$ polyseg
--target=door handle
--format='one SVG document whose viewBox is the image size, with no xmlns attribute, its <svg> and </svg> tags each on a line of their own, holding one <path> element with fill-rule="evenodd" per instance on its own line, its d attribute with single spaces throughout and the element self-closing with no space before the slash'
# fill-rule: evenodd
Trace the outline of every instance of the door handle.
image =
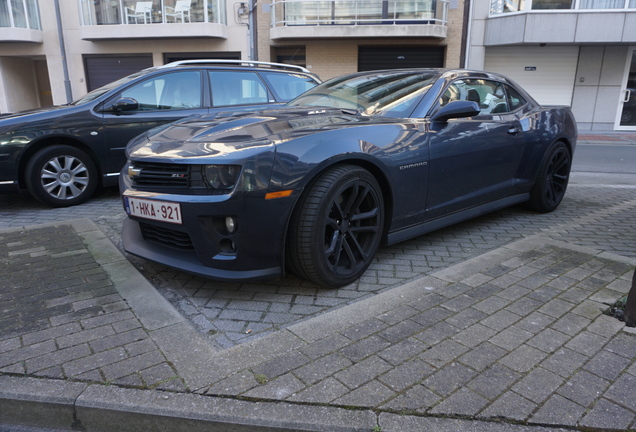
<svg viewBox="0 0 636 432">
<path fill-rule="evenodd" d="M 623 101 L 624 103 L 629 101 L 631 97 L 631 90 L 629 89 L 625 89 L 625 97 Z"/>
<path fill-rule="evenodd" d="M 509 134 L 515 135 L 521 131 L 517 126 L 509 128 L 508 133 Z"/>
</svg>

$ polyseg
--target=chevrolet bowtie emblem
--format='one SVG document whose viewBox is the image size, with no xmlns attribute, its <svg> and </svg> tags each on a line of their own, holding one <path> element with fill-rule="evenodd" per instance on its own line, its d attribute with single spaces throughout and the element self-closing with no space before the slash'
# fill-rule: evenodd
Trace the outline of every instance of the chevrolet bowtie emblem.
<svg viewBox="0 0 636 432">
<path fill-rule="evenodd" d="M 141 169 L 139 168 L 134 167 L 133 165 L 129 165 L 128 170 L 128 174 L 130 178 L 133 178 L 139 176 L 141 173 Z"/>
</svg>

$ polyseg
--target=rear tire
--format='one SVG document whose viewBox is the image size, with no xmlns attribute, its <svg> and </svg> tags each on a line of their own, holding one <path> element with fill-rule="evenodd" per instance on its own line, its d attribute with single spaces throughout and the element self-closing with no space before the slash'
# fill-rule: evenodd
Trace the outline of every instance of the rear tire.
<svg viewBox="0 0 636 432">
<path fill-rule="evenodd" d="M 292 217 L 288 239 L 287 254 L 288 268 L 299 276 L 321 285 L 336 287 L 344 286 L 358 279 L 370 265 L 378 249 L 382 235 L 384 220 L 384 207 L 381 189 L 375 178 L 366 170 L 357 166 L 345 165 L 335 167 L 322 174 L 301 199 Z"/>
<path fill-rule="evenodd" d="M 44 204 L 53 207 L 66 207 L 83 203 L 92 196 L 97 186 L 98 180 L 97 170 L 93 161 L 87 154 L 76 148 L 65 145 L 55 145 L 39 151 L 28 161 L 26 168 L 26 184 L 29 191 L 35 198 Z"/>
<path fill-rule="evenodd" d="M 572 159 L 569 148 L 562 142 L 558 141 L 553 144 L 546 153 L 539 169 L 535 183 L 531 191 L 528 206 L 531 210 L 543 213 L 551 212 L 556 209 L 562 200 L 565 194 L 569 179 Z"/>
</svg>

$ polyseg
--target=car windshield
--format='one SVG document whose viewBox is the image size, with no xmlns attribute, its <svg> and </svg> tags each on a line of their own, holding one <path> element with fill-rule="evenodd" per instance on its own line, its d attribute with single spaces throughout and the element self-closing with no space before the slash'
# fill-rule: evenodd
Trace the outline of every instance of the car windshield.
<svg viewBox="0 0 636 432">
<path fill-rule="evenodd" d="M 400 117 L 407 117 L 414 109 L 415 105 L 430 88 L 437 77 L 436 73 L 429 71 L 411 71 L 398 70 L 366 75 L 359 75 L 339 77 L 330 80 L 309 90 L 287 104 L 287 106 L 310 106 L 336 108 L 347 110 L 351 110 L 363 115 L 376 115 Z"/>
<path fill-rule="evenodd" d="M 126 83 L 131 81 L 136 78 L 147 73 L 146 71 L 140 71 L 140 72 L 130 75 L 105 85 L 99 88 L 93 90 L 77 100 L 71 103 L 71 105 L 81 105 L 92 101 L 114 89 Z"/>
</svg>

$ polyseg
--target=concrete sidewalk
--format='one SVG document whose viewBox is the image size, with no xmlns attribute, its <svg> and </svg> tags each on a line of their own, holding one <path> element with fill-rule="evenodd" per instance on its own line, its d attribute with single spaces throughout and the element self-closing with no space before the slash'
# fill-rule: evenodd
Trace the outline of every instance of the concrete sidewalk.
<svg viewBox="0 0 636 432">
<path fill-rule="evenodd" d="M 598 144 L 621 145 L 636 145 L 636 133 L 634 132 L 597 131 L 580 131 L 577 140 L 577 144 L 583 145 L 588 144 Z"/>
<path fill-rule="evenodd" d="M 636 430 L 636 333 L 602 311 L 629 291 L 635 260 L 534 235 L 391 290 L 230 349 L 220 349 L 197 331 L 147 282 L 91 221 L 83 219 L 50 225 L 0 230 L 0 422 L 92 431 L 380 431 L 384 432 L 437 431 L 551 431 L 559 428 L 587 430 Z"/>
</svg>

